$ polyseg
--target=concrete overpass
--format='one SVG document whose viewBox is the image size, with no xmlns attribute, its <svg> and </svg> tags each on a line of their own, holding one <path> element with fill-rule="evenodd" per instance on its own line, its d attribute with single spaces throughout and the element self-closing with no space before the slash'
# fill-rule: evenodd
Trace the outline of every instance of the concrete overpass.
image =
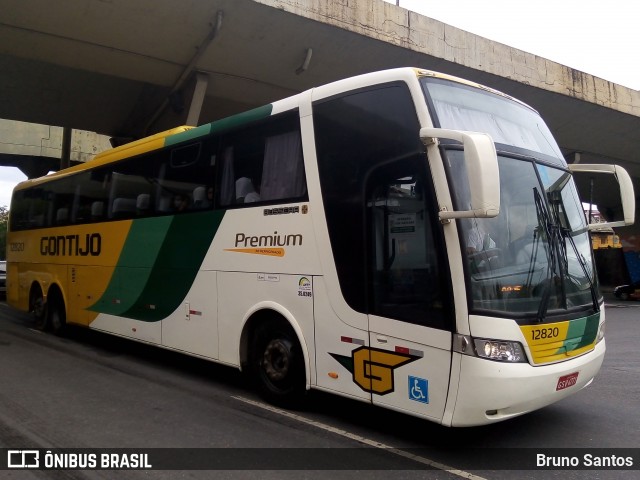
<svg viewBox="0 0 640 480">
<path fill-rule="evenodd" d="M 640 93 L 525 52 L 483 38 L 379 0 L 69 0 L 53 3 L 47 0 L 0 0 L 0 117 L 94 131 L 114 137 L 117 144 L 180 124 L 200 124 L 276 100 L 333 80 L 365 72 L 399 66 L 417 66 L 464 77 L 511 94 L 536 108 L 545 118 L 569 162 L 617 163 L 628 169 L 640 194 Z"/>
<path fill-rule="evenodd" d="M 553 62 L 483 38 L 379 0 L 99 0 L 69 0 L 53 4 L 46 0 L 0 0 L 0 118 L 12 119 L 84 129 L 119 137 L 136 137 L 187 121 L 192 97 L 197 97 L 192 118 L 200 124 L 343 77 L 389 67 L 413 65 L 458 75 L 500 89 L 534 106 L 545 117 L 568 157 L 579 151 L 584 162 L 603 159 L 620 162 L 640 175 L 640 163 L 635 167 L 640 144 L 640 93 Z M 305 71 L 299 71 L 309 54 L 311 58 Z"/>
</svg>

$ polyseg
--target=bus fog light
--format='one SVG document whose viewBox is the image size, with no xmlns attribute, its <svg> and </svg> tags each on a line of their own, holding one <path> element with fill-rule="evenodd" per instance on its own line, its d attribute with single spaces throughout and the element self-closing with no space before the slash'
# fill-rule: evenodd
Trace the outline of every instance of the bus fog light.
<svg viewBox="0 0 640 480">
<path fill-rule="evenodd" d="M 492 360 L 512 363 L 525 362 L 526 360 L 522 346 L 519 342 L 482 339 L 474 339 L 477 355 L 480 357 Z"/>
</svg>

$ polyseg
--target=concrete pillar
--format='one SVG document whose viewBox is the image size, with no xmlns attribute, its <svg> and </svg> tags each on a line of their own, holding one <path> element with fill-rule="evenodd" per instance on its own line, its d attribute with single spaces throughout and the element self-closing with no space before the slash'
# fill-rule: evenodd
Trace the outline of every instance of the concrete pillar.
<svg viewBox="0 0 640 480">
<path fill-rule="evenodd" d="M 63 127 L 62 145 L 61 150 L 60 169 L 64 169 L 70 167 L 71 157 L 71 148 L 72 132 L 72 128 L 68 127 Z"/>
<path fill-rule="evenodd" d="M 205 74 L 200 72 L 196 72 L 193 83 L 191 100 L 185 124 L 191 126 L 197 126 L 207 90 L 209 77 Z"/>
<path fill-rule="evenodd" d="M 184 125 L 193 126 L 197 126 L 202 108 L 205 98 L 208 85 L 208 75 L 196 71 L 185 83 L 183 87 L 170 95 L 163 105 L 150 120 L 146 128 L 146 135 L 149 135 L 180 126 Z"/>
</svg>

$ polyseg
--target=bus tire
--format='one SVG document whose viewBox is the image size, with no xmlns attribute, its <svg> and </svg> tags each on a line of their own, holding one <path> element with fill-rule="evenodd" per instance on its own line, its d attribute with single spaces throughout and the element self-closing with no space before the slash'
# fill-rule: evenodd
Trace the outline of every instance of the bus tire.
<svg viewBox="0 0 640 480">
<path fill-rule="evenodd" d="M 48 321 L 51 331 L 57 336 L 63 335 L 66 327 L 66 312 L 63 298 L 59 291 L 57 290 L 49 293 L 48 306 Z"/>
<path fill-rule="evenodd" d="M 42 291 L 39 286 L 34 286 L 31 291 L 29 305 L 30 303 L 30 309 L 34 323 L 34 326 L 37 330 L 44 331 L 48 329 L 48 313 L 47 305 L 44 299 Z"/>
<path fill-rule="evenodd" d="M 270 321 L 260 327 L 255 331 L 252 367 L 253 376 L 261 394 L 268 402 L 278 405 L 290 407 L 299 403 L 305 391 L 305 379 L 304 356 L 295 332 L 283 319 L 282 321 Z"/>
</svg>

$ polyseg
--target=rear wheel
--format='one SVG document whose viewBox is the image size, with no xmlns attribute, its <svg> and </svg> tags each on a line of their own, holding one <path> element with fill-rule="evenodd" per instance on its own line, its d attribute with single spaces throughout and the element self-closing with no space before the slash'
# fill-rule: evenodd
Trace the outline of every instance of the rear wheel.
<svg viewBox="0 0 640 480">
<path fill-rule="evenodd" d="M 48 305 L 48 322 L 52 332 L 56 335 L 63 335 L 66 325 L 66 312 L 64 302 L 60 294 L 56 292 L 57 293 L 50 294 Z"/>
<path fill-rule="evenodd" d="M 304 360 L 301 347 L 293 330 L 289 325 L 283 322 L 269 322 L 258 328 L 255 334 L 254 341 L 252 368 L 260 392 L 269 402 L 286 406 L 290 406 L 298 402 L 304 393 L 305 389 L 305 383 Z"/>
<path fill-rule="evenodd" d="M 32 290 L 30 297 L 30 308 L 35 328 L 42 331 L 46 330 L 48 327 L 48 320 L 47 307 L 42 292 L 38 287 Z"/>
<path fill-rule="evenodd" d="M 620 295 L 620 299 L 625 301 L 629 300 L 630 296 L 631 295 L 627 292 L 621 292 Z"/>
</svg>

